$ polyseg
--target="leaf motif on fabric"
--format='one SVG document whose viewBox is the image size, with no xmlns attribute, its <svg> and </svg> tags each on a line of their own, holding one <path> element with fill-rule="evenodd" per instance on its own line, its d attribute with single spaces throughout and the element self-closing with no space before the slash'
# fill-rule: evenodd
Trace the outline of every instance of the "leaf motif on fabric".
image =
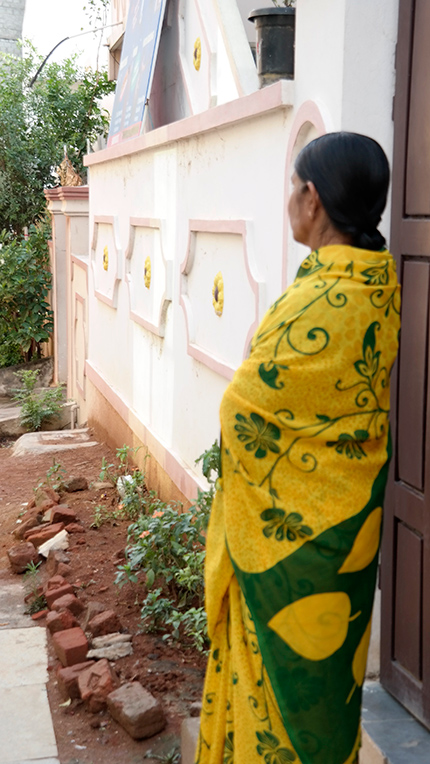
<svg viewBox="0 0 430 764">
<path fill-rule="evenodd" d="M 304 260 L 298 270 L 296 278 L 302 278 L 307 276 L 324 267 L 319 258 L 319 254 L 318 250 L 315 250 Z"/>
<path fill-rule="evenodd" d="M 280 611 L 269 621 L 268 626 L 298 654 L 309 660 L 319 661 L 329 657 L 342 647 L 347 635 L 351 613 L 351 602 L 349 596 L 344 592 L 327 592 L 308 596 L 298 600 L 287 606 Z"/>
<path fill-rule="evenodd" d="M 249 419 L 240 414 L 236 414 L 236 419 L 239 424 L 234 425 L 234 429 L 239 433 L 237 437 L 239 441 L 244 443 L 246 451 L 255 451 L 254 457 L 260 459 L 266 457 L 268 450 L 276 454 L 280 452 L 280 448 L 275 441 L 279 440 L 281 434 L 279 428 L 271 422 L 266 422 L 258 413 L 252 412 Z"/>
<path fill-rule="evenodd" d="M 368 566 L 373 560 L 379 548 L 382 517 L 382 507 L 378 507 L 372 511 L 366 519 L 358 532 L 353 544 L 351 551 L 339 569 L 337 573 L 350 573 L 362 570 Z"/>
<path fill-rule="evenodd" d="M 230 730 L 227 734 L 225 738 L 224 745 L 223 764 L 234 764 L 234 732 Z"/>
<path fill-rule="evenodd" d="M 352 666 L 352 673 L 355 681 L 346 702 L 348 704 L 352 697 L 357 686 L 361 687 L 364 681 L 366 669 L 368 651 L 371 634 L 371 617 L 366 628 L 366 629 L 354 654 Z"/>
<path fill-rule="evenodd" d="M 296 754 L 292 750 L 280 746 L 280 740 L 269 730 L 265 730 L 262 732 L 255 732 L 259 743 L 256 748 L 258 754 L 264 758 L 265 764 L 289 764 L 297 759 Z"/>
<path fill-rule="evenodd" d="M 366 457 L 366 453 L 362 446 L 362 445 L 369 437 L 369 433 L 364 430 L 356 430 L 353 436 L 347 433 L 341 433 L 336 441 L 329 441 L 325 444 L 329 447 L 334 447 L 337 453 L 345 455 L 348 459 L 356 458 L 360 460 L 362 457 Z"/>
<path fill-rule="evenodd" d="M 307 670 L 301 666 L 293 669 L 289 674 L 288 681 L 289 690 L 285 697 L 285 701 L 288 708 L 292 713 L 297 713 L 301 710 L 308 711 L 313 706 L 317 705 L 324 693 L 324 683 L 321 677 L 315 676 L 311 676 Z"/>
<path fill-rule="evenodd" d="M 263 382 L 270 387 L 274 389 L 280 389 L 284 388 L 284 382 L 278 379 L 279 371 L 280 369 L 284 370 L 288 370 L 289 366 L 278 364 L 271 360 L 267 363 L 262 363 L 259 367 L 259 375 Z"/>
<path fill-rule="evenodd" d="M 354 655 L 352 670 L 354 678 L 358 686 L 362 686 L 365 677 L 367 657 L 371 633 L 371 618 L 361 639 L 358 647 Z"/>
<path fill-rule="evenodd" d="M 380 265 L 376 264 L 362 271 L 361 270 L 361 275 L 366 277 L 365 283 L 369 285 L 387 285 L 389 281 L 389 277 L 388 266 L 389 265 L 388 260 Z"/>
<path fill-rule="evenodd" d="M 263 533 L 268 539 L 274 534 L 277 541 L 283 541 L 286 539 L 289 541 L 295 541 L 299 538 L 304 538 L 313 535 L 313 530 L 308 526 L 304 524 L 302 515 L 296 512 L 287 513 L 281 508 L 273 507 L 264 510 L 260 515 L 261 520 L 267 524 L 263 529 Z"/>
</svg>

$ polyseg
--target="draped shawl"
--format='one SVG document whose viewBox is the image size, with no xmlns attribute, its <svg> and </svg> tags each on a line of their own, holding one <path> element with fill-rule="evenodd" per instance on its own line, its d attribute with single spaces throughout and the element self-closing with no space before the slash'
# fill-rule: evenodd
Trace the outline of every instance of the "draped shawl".
<svg viewBox="0 0 430 764">
<path fill-rule="evenodd" d="M 361 698 L 368 650 L 384 496 L 390 449 L 389 434 L 390 374 L 398 348 L 400 297 L 394 261 L 387 250 L 377 252 L 336 245 L 312 252 L 302 264 L 294 282 L 268 311 L 253 339 L 250 355 L 236 372 L 223 397 L 220 411 L 222 471 L 212 510 L 207 542 L 206 601 L 211 648 L 204 691 L 200 738 L 196 758 L 198 764 L 286 764 L 344 764 L 354 762 L 359 744 Z"/>
</svg>

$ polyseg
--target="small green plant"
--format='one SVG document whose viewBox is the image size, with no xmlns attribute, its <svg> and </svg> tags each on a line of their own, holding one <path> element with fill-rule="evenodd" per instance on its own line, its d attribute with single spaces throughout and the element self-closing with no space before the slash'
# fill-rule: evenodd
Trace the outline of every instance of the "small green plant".
<svg viewBox="0 0 430 764">
<path fill-rule="evenodd" d="M 99 476 L 99 480 L 103 482 L 110 482 L 114 485 L 116 485 L 117 475 L 114 471 L 115 465 L 112 463 L 108 463 L 105 457 L 103 455 L 101 470 Z"/>
<path fill-rule="evenodd" d="M 38 569 L 41 563 L 30 562 L 27 566 L 24 574 L 25 588 L 25 600 L 27 604 L 27 608 L 25 612 L 28 614 L 33 614 L 47 607 L 46 599 L 44 595 L 41 591 L 41 587 Z"/>
<path fill-rule="evenodd" d="M 174 746 L 172 749 L 164 754 L 157 754 L 152 752 L 152 750 L 148 750 L 144 755 L 144 758 L 153 759 L 158 761 L 162 764 L 179 764 L 181 758 L 181 754 L 178 746 Z"/>
<path fill-rule="evenodd" d="M 34 431 L 40 430 L 43 423 L 54 416 L 58 416 L 61 410 L 63 401 L 63 391 L 61 386 L 58 386 L 44 390 L 36 389 L 37 382 L 39 374 L 39 370 L 22 370 L 15 373 L 15 375 L 21 383 L 19 388 L 15 388 L 13 398 L 13 400 L 21 404 L 21 409 L 20 420 L 21 424 L 29 430 Z"/>
<path fill-rule="evenodd" d="M 203 607 L 204 591 L 203 571 L 205 556 L 205 536 L 212 500 L 220 470 L 220 450 L 217 441 L 197 459 L 196 463 L 202 462 L 202 470 L 209 484 L 208 491 L 199 491 L 197 499 L 186 512 L 179 503 L 162 501 L 153 490 L 139 497 L 142 509 L 136 520 L 128 529 L 128 544 L 125 563 L 119 565 L 115 583 L 121 586 L 128 582 L 135 583 L 142 582 L 146 586 L 147 594 L 142 604 L 141 615 L 144 629 L 148 631 L 159 631 L 168 629 L 163 638 L 191 644 L 203 652 L 207 645 L 206 615 Z"/>
<path fill-rule="evenodd" d="M 102 505 L 96 505 L 94 512 L 94 516 L 89 528 L 99 529 L 104 523 L 109 522 L 115 524 L 116 521 L 124 519 L 124 514 L 121 509 L 115 510 L 111 510 L 107 508 Z"/>
<path fill-rule="evenodd" d="M 46 486 L 53 489 L 54 491 L 58 491 L 61 488 L 66 471 L 59 461 L 58 463 L 54 457 L 52 466 L 47 471 L 45 477 L 40 477 L 37 484 L 33 491 L 35 493 Z"/>
<path fill-rule="evenodd" d="M 277 7 L 283 7 L 281 6 L 290 7 L 294 7 L 295 5 L 296 0 L 278 0 L 272 0 L 273 4 Z"/>
</svg>

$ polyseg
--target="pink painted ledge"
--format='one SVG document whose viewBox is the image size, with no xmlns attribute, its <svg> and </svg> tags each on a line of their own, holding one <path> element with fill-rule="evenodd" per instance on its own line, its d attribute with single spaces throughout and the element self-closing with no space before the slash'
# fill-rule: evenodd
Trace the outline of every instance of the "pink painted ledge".
<svg viewBox="0 0 430 764">
<path fill-rule="evenodd" d="M 188 500 L 192 501 L 197 497 L 198 489 L 205 489 L 204 484 L 184 465 L 179 457 L 158 439 L 154 433 L 145 425 L 137 415 L 127 404 L 118 392 L 112 388 L 100 372 L 88 359 L 85 364 L 86 377 L 97 389 L 111 405 L 127 425 L 146 446 L 163 469 Z"/>
<path fill-rule="evenodd" d="M 91 166 L 130 155 L 207 132 L 280 109 L 292 108 L 294 101 L 294 81 L 282 80 L 274 84 L 250 94 L 210 109 L 201 113 L 156 129 L 145 134 L 125 142 L 88 155 L 84 159 L 85 166 Z"/>
<path fill-rule="evenodd" d="M 44 189 L 45 198 L 49 201 L 60 200 L 62 201 L 70 199 L 89 199 L 89 186 L 79 186 L 75 187 L 67 186 L 60 186 L 58 187 Z"/>
</svg>

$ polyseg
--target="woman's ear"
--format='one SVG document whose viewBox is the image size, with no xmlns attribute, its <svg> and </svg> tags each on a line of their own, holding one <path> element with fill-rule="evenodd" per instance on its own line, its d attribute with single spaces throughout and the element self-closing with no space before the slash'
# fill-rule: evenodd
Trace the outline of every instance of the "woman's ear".
<svg viewBox="0 0 430 764">
<path fill-rule="evenodd" d="M 308 199 L 308 210 L 309 218 L 312 222 L 316 218 L 322 206 L 320 198 L 317 189 L 312 181 L 307 181 Z"/>
</svg>

